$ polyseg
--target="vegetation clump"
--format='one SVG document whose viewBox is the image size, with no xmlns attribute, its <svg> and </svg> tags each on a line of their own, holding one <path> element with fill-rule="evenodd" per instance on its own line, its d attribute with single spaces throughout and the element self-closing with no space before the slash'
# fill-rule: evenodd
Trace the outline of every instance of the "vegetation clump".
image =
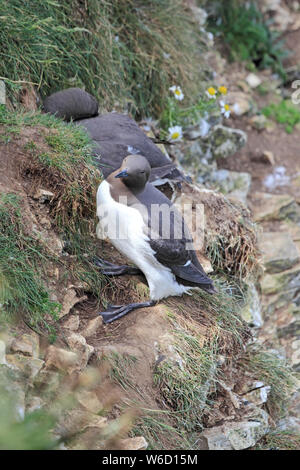
<svg viewBox="0 0 300 470">
<path fill-rule="evenodd" d="M 209 19 L 209 28 L 214 33 L 223 41 L 231 61 L 241 60 L 252 63 L 259 69 L 271 68 L 282 76 L 285 76 L 282 60 L 287 54 L 282 40 L 279 40 L 279 33 L 270 29 L 269 24 L 265 21 L 263 16 L 255 2 L 248 2 L 244 4 L 237 0 L 228 0 L 225 5 L 223 1 L 217 4 L 214 12 Z"/>
<path fill-rule="evenodd" d="M 292 133 L 295 127 L 300 121 L 300 112 L 298 107 L 288 100 L 283 100 L 277 104 L 271 104 L 267 106 L 262 109 L 262 113 L 267 117 L 273 119 L 279 123 L 284 125 L 285 131 L 288 133 Z"/>
<path fill-rule="evenodd" d="M 16 96 L 23 85 L 27 83 L 35 85 L 44 97 L 55 91 L 72 86 L 78 86 L 84 88 L 97 98 L 103 108 L 111 109 L 115 107 L 146 116 L 159 114 L 166 101 L 169 87 L 174 79 L 183 85 L 190 97 L 197 89 L 201 74 L 201 33 L 192 20 L 192 16 L 181 0 L 153 0 L 146 2 L 139 0 L 121 0 L 117 2 L 106 0 L 69 1 L 34 0 L 29 3 L 22 0 L 4 0 L 1 4 L 0 29 L 0 79 L 5 79 L 10 97 Z"/>
</svg>

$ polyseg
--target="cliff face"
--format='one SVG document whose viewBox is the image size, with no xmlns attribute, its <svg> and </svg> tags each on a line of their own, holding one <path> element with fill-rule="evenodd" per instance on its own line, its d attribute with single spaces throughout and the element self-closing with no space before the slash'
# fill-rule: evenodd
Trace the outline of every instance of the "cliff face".
<svg viewBox="0 0 300 470">
<path fill-rule="evenodd" d="M 9 75 L 7 100 L 0 81 L 0 217 L 0 380 L 1 448 L 134 449 L 239 449 L 299 446 L 299 400 L 295 375 L 299 368 L 298 294 L 299 288 L 299 182 L 292 174 L 297 164 L 298 129 L 288 136 L 282 126 L 260 112 L 260 107 L 272 104 L 288 90 L 269 70 L 252 73 L 241 63 L 229 64 L 219 54 L 210 34 L 203 28 L 208 14 L 193 2 L 176 2 L 176 29 L 167 13 L 174 8 L 174 2 L 164 2 L 164 17 L 160 8 L 151 13 L 149 5 L 130 12 L 126 31 L 122 14 L 128 2 L 124 1 L 106 11 L 106 33 L 113 39 L 110 59 L 131 57 L 136 65 L 136 77 L 124 70 L 114 82 L 116 60 L 110 60 L 106 76 L 99 73 L 99 63 L 105 68 L 105 57 L 97 61 L 94 78 L 79 72 L 76 55 L 73 64 L 79 87 L 83 84 L 100 99 L 100 111 L 107 109 L 130 110 L 138 115 L 160 117 L 160 122 L 147 119 L 138 124 L 154 140 L 172 140 L 168 131 L 176 124 L 181 124 L 182 138 L 162 149 L 192 177 L 193 182 L 175 186 L 167 182 L 159 188 L 182 210 L 186 204 L 192 208 L 186 221 L 194 232 L 197 207 L 203 208 L 203 224 L 198 229 L 202 245 L 196 249 L 202 265 L 214 280 L 218 294 L 212 297 L 202 292 L 166 299 L 154 307 L 138 310 L 109 325 L 104 325 L 98 313 L 108 305 L 148 300 L 148 288 L 142 276 L 104 277 L 93 263 L 95 255 L 121 265 L 127 262 L 108 242 L 96 239 L 95 193 L 102 177 L 93 164 L 91 141 L 82 128 L 38 112 L 38 93 L 46 94 L 46 85 L 55 90 L 60 82 L 70 85 L 63 72 L 52 84 L 49 70 L 45 72 L 45 85 L 23 84 L 22 79 L 32 81 L 29 76 Z M 97 4 L 78 2 L 83 14 L 73 18 L 70 29 L 92 19 Z M 176 77 L 186 96 L 189 112 L 175 100 L 170 89 Z M 225 119 L 223 105 L 212 107 L 214 99 L 207 97 L 208 88 L 231 105 L 231 115 Z M 191 34 L 198 39 L 193 44 L 194 64 L 179 46 L 176 53 L 173 44 L 191 44 Z M 49 31 L 45 27 L 41 41 L 58 38 L 60 28 Z M 90 59 L 102 40 L 94 29 Z M 174 40 L 161 42 L 166 27 L 173 28 Z M 45 1 L 40 17 L 52 6 Z M 66 24 L 66 5 L 59 21 Z M 142 19 L 150 24 L 145 36 Z M 201 99 L 195 103 L 195 83 Z M 138 39 L 132 44 L 132 26 Z M 111 18 L 117 18 L 118 25 L 110 25 Z M 81 40 L 91 41 L 80 31 Z M 286 171 L 278 170 L 286 160 Z M 21 18 L 17 16 L 19 28 L 23 28 Z"/>
<path fill-rule="evenodd" d="M 153 448 L 191 448 L 196 435 L 203 448 L 220 448 L 218 433 L 227 436 L 225 448 L 248 448 L 268 431 L 270 423 L 265 406 L 268 395 L 272 396 L 269 383 L 261 382 L 261 369 L 247 368 L 253 357 L 244 349 L 251 340 L 250 330 L 240 313 L 247 303 L 240 294 L 239 287 L 226 279 L 226 270 L 235 269 L 238 276 L 242 260 L 244 272 L 251 271 L 256 250 L 253 226 L 246 209 L 229 201 L 219 193 L 186 183 L 179 192 L 173 194 L 178 208 L 184 202 L 204 205 L 207 221 L 206 242 L 199 256 L 208 271 L 212 269 L 208 256 L 223 248 L 226 253 L 216 259 L 220 275 L 214 276 L 219 295 L 212 297 L 201 292 L 188 296 L 167 299 L 154 308 L 141 309 L 110 325 L 103 325 L 98 313 L 108 304 L 142 300 L 148 298 L 148 289 L 142 277 L 103 278 L 91 262 L 94 255 L 119 263 L 127 262 L 108 243 L 95 239 L 94 195 L 101 176 L 89 161 L 88 137 L 78 127 L 41 114 L 30 116 L 6 111 L 2 108 L 1 178 L 2 244 L 6 251 L 6 258 L 2 257 L 1 268 L 4 278 L 2 288 L 2 310 L 19 321 L 7 329 L 2 341 L 2 380 L 7 382 L 16 395 L 11 406 L 25 416 L 38 408 L 56 417 L 54 432 L 70 448 L 122 448 L 124 435 L 143 436 Z M 235 247 L 235 256 L 241 263 L 230 261 L 230 247 Z M 112 421 L 116 423 L 117 433 L 107 437 Z M 142 444 L 132 437 L 125 446 Z M 248 256 L 242 240 L 248 240 Z M 255 350 L 252 356 L 257 358 L 261 352 Z M 284 367 L 278 362 L 278 372 Z M 61 401 L 62 394 L 69 398 Z M 103 437 L 99 440 L 99 428 Z"/>
</svg>

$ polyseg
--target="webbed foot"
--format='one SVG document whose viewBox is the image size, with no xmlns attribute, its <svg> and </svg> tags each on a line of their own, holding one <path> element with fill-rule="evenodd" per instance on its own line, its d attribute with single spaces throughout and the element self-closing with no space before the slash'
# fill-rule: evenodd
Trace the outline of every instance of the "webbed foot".
<svg viewBox="0 0 300 470">
<path fill-rule="evenodd" d="M 117 265 L 110 263 L 110 262 L 97 257 L 93 257 L 93 262 L 96 266 L 100 268 L 102 274 L 110 276 L 128 274 L 132 275 L 141 274 L 142 272 L 138 268 L 130 266 L 124 265 Z"/>
<path fill-rule="evenodd" d="M 102 316 L 104 323 L 110 323 L 124 316 L 130 312 L 136 309 L 141 308 L 150 307 L 156 304 L 156 301 L 147 301 L 149 302 L 138 303 L 134 303 L 126 305 L 110 305 L 106 311 L 98 313 Z"/>
</svg>

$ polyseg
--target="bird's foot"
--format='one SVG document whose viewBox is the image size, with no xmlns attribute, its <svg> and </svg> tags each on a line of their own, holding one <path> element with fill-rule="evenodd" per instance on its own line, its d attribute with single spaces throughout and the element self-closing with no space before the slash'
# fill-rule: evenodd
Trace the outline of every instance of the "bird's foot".
<svg viewBox="0 0 300 470">
<path fill-rule="evenodd" d="M 156 302 L 154 301 L 150 301 L 148 302 L 138 303 L 134 303 L 126 305 L 110 305 L 106 311 L 98 313 L 102 316 L 104 323 L 110 323 L 124 316 L 135 309 L 142 308 L 150 307 L 156 304 Z"/>
<path fill-rule="evenodd" d="M 117 265 L 110 263 L 110 262 L 97 257 L 93 257 L 93 262 L 96 266 L 100 268 L 102 274 L 110 276 L 128 274 L 132 275 L 141 274 L 141 272 L 138 268 L 130 266 L 124 265 Z"/>
</svg>

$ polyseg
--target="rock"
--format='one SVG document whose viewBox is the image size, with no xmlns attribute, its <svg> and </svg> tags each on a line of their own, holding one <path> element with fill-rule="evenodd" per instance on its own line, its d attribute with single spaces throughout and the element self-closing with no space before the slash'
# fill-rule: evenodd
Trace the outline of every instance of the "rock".
<svg viewBox="0 0 300 470">
<path fill-rule="evenodd" d="M 275 160 L 273 152 L 265 150 L 262 155 L 262 161 L 263 161 L 269 164 L 273 165 L 275 164 Z"/>
<path fill-rule="evenodd" d="M 104 407 L 102 402 L 99 399 L 95 391 L 81 390 L 76 393 L 76 398 L 78 402 L 83 408 L 92 413 L 98 414 L 102 411 Z"/>
<path fill-rule="evenodd" d="M 87 338 L 94 335 L 102 326 L 103 324 L 103 320 L 101 316 L 97 316 L 89 321 L 84 330 L 83 330 L 79 333 L 86 338 Z"/>
<path fill-rule="evenodd" d="M 257 74 L 251 73 L 246 77 L 246 81 L 251 88 L 255 88 L 259 86 L 262 82 L 261 78 L 256 75 Z"/>
<path fill-rule="evenodd" d="M 37 334 L 33 333 L 31 334 L 24 334 L 19 338 L 14 339 L 11 344 L 10 348 L 12 352 L 20 353 L 28 356 L 32 356 L 36 358 L 40 357 L 39 356 L 39 338 Z"/>
<path fill-rule="evenodd" d="M 201 26 L 204 26 L 206 22 L 208 14 L 207 13 L 204 9 L 193 5 L 190 5 L 190 9 L 192 10 L 193 14 L 194 21 L 198 23 L 200 27 Z"/>
<path fill-rule="evenodd" d="M 27 401 L 26 406 L 26 413 L 31 413 L 42 408 L 45 404 L 45 402 L 40 398 L 42 397 L 34 396 Z"/>
<path fill-rule="evenodd" d="M 63 328 L 65 328 L 73 331 L 77 331 L 79 327 L 80 323 L 79 315 L 70 315 L 70 316 L 63 324 Z"/>
<path fill-rule="evenodd" d="M 258 235 L 258 245 L 260 250 L 263 255 L 263 262 L 267 273 L 276 273 L 290 269 L 299 262 L 300 258 L 298 250 L 291 236 L 288 232 L 264 232 Z"/>
<path fill-rule="evenodd" d="M 228 94 L 228 101 L 231 106 L 232 111 L 234 116 L 241 116 L 249 112 L 251 108 L 251 102 L 249 96 L 249 94 L 241 92 L 236 92 L 232 93 L 232 92 Z"/>
<path fill-rule="evenodd" d="M 46 369 L 57 369 L 64 372 L 71 373 L 78 368 L 78 358 L 77 354 L 71 351 L 68 351 L 64 349 L 58 348 L 52 345 L 48 347 L 46 354 L 45 361 Z"/>
<path fill-rule="evenodd" d="M 274 192 L 274 190 L 278 187 L 286 186 L 290 186 L 290 177 L 286 172 L 286 168 L 283 166 L 278 166 L 273 169 L 272 173 L 271 173 L 266 176 L 265 177 L 263 181 L 264 186 L 268 189 L 269 192 Z"/>
<path fill-rule="evenodd" d="M 45 203 L 46 202 L 51 201 L 51 199 L 55 197 L 55 194 L 49 191 L 39 188 L 33 196 L 33 198 L 37 200 L 41 203 Z"/>
<path fill-rule="evenodd" d="M 6 93 L 5 82 L 2 80 L 0 80 L 0 105 L 5 105 L 6 103 Z"/>
<path fill-rule="evenodd" d="M 143 450 L 147 449 L 148 445 L 147 441 L 146 440 L 143 436 L 138 436 L 133 438 L 121 439 L 119 442 L 121 451 L 122 450 L 128 450 L 132 451 Z"/>
<path fill-rule="evenodd" d="M 242 396 L 246 399 L 246 400 L 258 406 L 263 404 L 267 402 L 268 396 L 271 390 L 271 386 L 260 386 L 260 387 Z"/>
<path fill-rule="evenodd" d="M 76 333 L 72 333 L 68 336 L 67 336 L 66 340 L 71 350 L 76 352 L 77 353 L 78 361 L 78 365 L 80 369 L 84 369 L 86 366 L 91 356 L 94 352 L 94 347 L 88 344 L 87 345 L 86 339 L 80 334 Z"/>
<path fill-rule="evenodd" d="M 266 274 L 260 281 L 262 293 L 267 295 L 271 294 L 282 293 L 285 291 L 290 291 L 297 288 L 299 289 L 300 281 L 300 267 L 297 266 L 289 270 L 274 274 Z"/>
<path fill-rule="evenodd" d="M 247 136 L 244 131 L 223 126 L 224 125 L 217 125 L 212 129 L 207 138 L 208 141 L 211 147 L 211 153 L 214 158 L 225 158 L 234 154 L 242 147 L 246 144 L 247 140 Z"/>
<path fill-rule="evenodd" d="M 5 356 L 6 350 L 6 345 L 4 341 L 0 340 L 0 365 L 5 364 L 7 364 L 6 359 L 6 354 Z"/>
<path fill-rule="evenodd" d="M 229 197 L 237 199 L 247 206 L 247 197 L 251 184 L 251 175 L 248 173 L 233 172 L 225 169 L 214 171 L 211 177 L 212 181 L 217 183 L 219 189 L 223 194 L 227 194 Z"/>
<path fill-rule="evenodd" d="M 261 114 L 260 115 L 256 115 L 250 118 L 249 120 L 249 124 L 254 128 L 258 130 L 261 130 L 265 128 L 268 120 L 267 119 L 265 115 Z"/>
<path fill-rule="evenodd" d="M 163 363 L 167 362 L 170 367 L 180 368 L 181 370 L 185 370 L 185 362 L 176 350 L 174 346 L 175 340 L 173 336 L 169 333 L 165 333 L 159 337 L 157 342 L 156 340 L 154 344 L 156 367 L 158 367 Z"/>
<path fill-rule="evenodd" d="M 44 387 L 43 388 L 45 395 L 51 396 L 52 393 L 56 394 L 60 386 L 60 381 L 61 373 L 56 370 L 52 370 L 45 368 L 43 368 L 35 378 L 34 382 L 34 386 L 40 387 Z"/>
<path fill-rule="evenodd" d="M 27 379 L 33 380 L 37 375 L 40 371 L 44 365 L 44 361 L 43 360 L 32 357 L 25 356 L 21 354 L 7 354 L 6 358 L 8 363 L 13 366 L 20 370 Z"/>
<path fill-rule="evenodd" d="M 288 336 L 291 336 L 300 338 L 300 320 L 295 320 L 290 323 L 290 324 L 286 326 L 280 327 L 277 330 L 278 337 L 281 338 Z M 295 349 L 300 346 L 300 340 L 299 342 L 298 340 L 293 342 L 292 345 L 293 349 Z M 300 359 L 300 347 L 299 350 L 299 361 Z"/>
<path fill-rule="evenodd" d="M 277 423 L 276 428 L 277 430 L 282 431 L 286 431 L 299 434 L 300 424 L 300 419 L 295 417 L 289 416 L 287 417 L 282 419 Z"/>
<path fill-rule="evenodd" d="M 107 418 L 96 415 L 87 411 L 77 410 L 71 410 L 64 413 L 63 418 L 57 426 L 56 431 L 61 435 L 69 434 L 73 435 L 79 432 L 81 432 L 91 427 L 93 428 L 97 428 L 99 434 L 99 430 L 103 430 L 107 424 Z"/>
<path fill-rule="evenodd" d="M 263 323 L 260 298 L 254 283 L 248 283 L 247 295 L 245 305 L 241 310 L 241 315 L 243 319 L 247 322 L 250 327 L 261 328 Z"/>
<path fill-rule="evenodd" d="M 87 299 L 87 296 L 77 297 L 76 291 L 72 288 L 68 288 L 62 304 L 62 308 L 59 314 L 60 318 L 61 318 L 69 313 L 72 308 L 78 303 L 83 301 Z"/>
<path fill-rule="evenodd" d="M 252 208 L 254 221 L 259 222 L 271 220 L 279 220 L 288 219 L 296 222 L 300 221 L 300 210 L 296 202 L 291 196 L 287 194 L 283 194 L 277 195 L 266 193 L 261 192 L 257 192 L 252 195 L 252 200 L 253 204 Z"/>
<path fill-rule="evenodd" d="M 264 410 L 256 408 L 252 417 L 248 417 L 249 421 L 231 422 L 205 430 L 201 435 L 205 440 L 209 450 L 240 450 L 249 448 L 254 446 L 256 442 L 262 438 L 269 430 L 268 421 L 268 415 Z"/>
</svg>

